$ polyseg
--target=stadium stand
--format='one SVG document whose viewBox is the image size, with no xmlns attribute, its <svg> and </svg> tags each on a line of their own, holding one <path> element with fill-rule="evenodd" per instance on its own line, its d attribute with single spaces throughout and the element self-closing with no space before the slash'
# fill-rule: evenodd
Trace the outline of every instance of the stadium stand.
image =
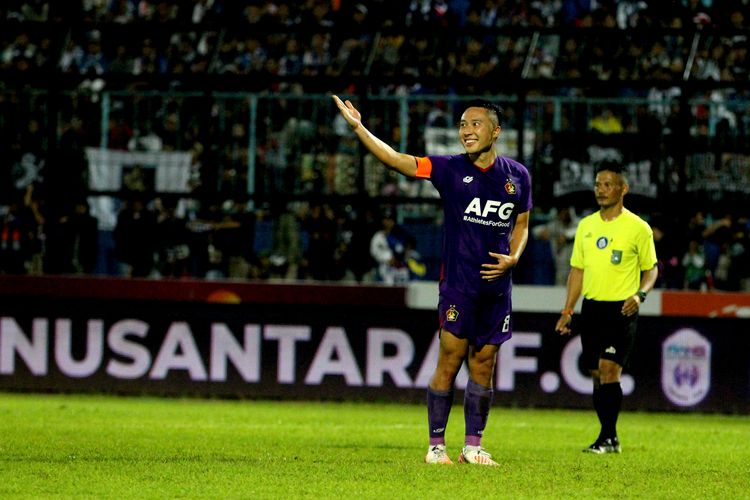
<svg viewBox="0 0 750 500">
<path fill-rule="evenodd" d="M 360 280 L 372 275 L 363 244 L 384 206 L 396 207 L 400 222 L 416 237 L 417 249 L 427 264 L 426 280 L 438 276 L 439 225 L 436 195 L 425 185 L 393 177 L 360 151 L 330 107 L 327 91 L 350 95 L 364 103 L 371 129 L 412 153 L 451 151 L 454 104 L 472 95 L 491 96 L 506 108 L 503 150 L 529 165 L 535 180 L 535 225 L 542 226 L 567 206 L 581 215 L 591 208 L 585 169 L 609 153 L 630 165 L 635 208 L 647 215 L 655 228 L 664 288 L 750 289 L 748 219 L 750 168 L 750 20 L 747 0 L 504 0 L 222 1 L 85 0 L 65 2 L 15 0 L 0 5 L 0 272 L 18 274 L 74 274 Z M 134 235 L 157 234 L 144 266 L 124 266 L 121 217 L 136 203 L 154 227 Z M 555 274 L 549 241 L 533 240 L 516 276 L 525 283 L 553 283 Z M 322 233 L 329 245 L 321 250 L 317 243 Z"/>
</svg>

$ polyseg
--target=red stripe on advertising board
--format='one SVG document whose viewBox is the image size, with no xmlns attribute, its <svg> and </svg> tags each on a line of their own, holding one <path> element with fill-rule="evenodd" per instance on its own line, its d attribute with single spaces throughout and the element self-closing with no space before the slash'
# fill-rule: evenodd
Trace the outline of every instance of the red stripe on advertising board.
<svg viewBox="0 0 750 500">
<path fill-rule="evenodd" d="M 669 316 L 716 317 L 729 317 L 750 318 L 750 294 L 714 292 L 703 293 L 697 292 L 687 292 L 663 291 L 661 295 L 662 299 L 662 315 Z"/>
<path fill-rule="evenodd" d="M 362 305 L 394 307 L 406 307 L 406 288 L 397 286 L 348 284 L 296 283 L 273 283 L 258 281 L 221 281 L 190 279 L 161 279 L 36 276 L 22 276 L 0 275 L 0 296 L 70 299 L 171 301 L 207 302 L 232 304 L 249 303 L 259 304 Z"/>
</svg>

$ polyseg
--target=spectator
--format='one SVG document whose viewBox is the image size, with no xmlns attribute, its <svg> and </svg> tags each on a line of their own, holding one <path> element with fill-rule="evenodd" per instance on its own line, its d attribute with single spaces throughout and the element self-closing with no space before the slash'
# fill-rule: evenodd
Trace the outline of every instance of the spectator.
<svg viewBox="0 0 750 500">
<path fill-rule="evenodd" d="M 288 77 L 298 76 L 302 73 L 303 67 L 303 58 L 298 40 L 295 38 L 289 38 L 286 43 L 286 49 L 284 55 L 280 58 L 279 63 L 280 67 L 279 72 L 279 76 L 290 76 Z"/>
<path fill-rule="evenodd" d="M 71 206 L 65 209 L 63 214 L 54 220 L 50 220 L 46 226 L 46 246 L 44 272 L 54 274 L 92 274 L 96 266 L 98 238 L 97 220 L 91 215 L 88 203 L 85 199 L 79 199 Z"/>
<path fill-rule="evenodd" d="M 706 265 L 706 261 L 702 246 L 696 239 L 690 239 L 687 250 L 683 256 L 681 263 L 684 269 L 684 289 L 705 290 L 708 286 Z"/>
<path fill-rule="evenodd" d="M 178 214 L 177 205 L 174 201 L 165 198 L 155 200 L 155 207 L 157 211 L 155 234 L 157 238 L 156 246 L 157 262 L 156 267 L 160 276 L 167 277 L 182 277 L 189 276 L 191 272 L 190 263 L 189 231 L 185 219 Z"/>
<path fill-rule="evenodd" d="M 109 64 L 109 72 L 116 74 L 120 73 L 123 74 L 131 74 L 134 70 L 134 62 L 132 57 L 130 57 L 128 46 L 121 43 L 116 46 L 114 55 Z"/>
<path fill-rule="evenodd" d="M 127 149 L 131 151 L 149 151 L 154 152 L 163 150 L 163 141 L 154 130 L 150 119 L 143 122 L 142 127 L 133 131 L 132 134 L 127 143 Z"/>
<path fill-rule="evenodd" d="M 743 10 L 735 6 L 733 6 L 728 17 L 728 27 L 735 30 L 740 31 L 746 30 L 750 28 L 750 26 L 747 21 L 749 20 L 750 16 L 746 15 L 747 11 L 743 12 Z"/>
<path fill-rule="evenodd" d="M 336 220 L 334 212 L 330 206 L 320 203 L 313 203 L 310 208 L 309 213 L 302 223 L 302 229 L 307 234 L 308 242 L 304 257 L 302 273 L 304 277 L 318 281 L 324 281 L 335 280 L 337 275 L 336 266 L 336 253 L 338 237 Z"/>
<path fill-rule="evenodd" d="M 0 212 L 0 274 L 26 274 L 32 257 L 35 252 L 34 248 L 37 242 L 35 237 L 37 228 L 33 215 L 27 206 L 23 202 L 21 194 L 17 192 L 6 208 L 4 212 Z"/>
<path fill-rule="evenodd" d="M 560 13 L 563 26 L 577 25 L 581 25 L 585 17 L 591 13 L 591 0 L 562 0 L 562 4 Z"/>
<path fill-rule="evenodd" d="M 336 55 L 328 72 L 329 76 L 357 76 L 361 75 L 369 47 L 369 37 L 365 36 L 363 37 L 350 37 L 346 38 L 341 42 Z"/>
<path fill-rule="evenodd" d="M 255 258 L 253 248 L 253 236 L 255 232 L 255 216 L 253 212 L 248 211 L 245 203 L 225 200 L 220 208 L 216 213 L 217 217 L 212 225 L 213 229 L 209 251 L 210 260 L 213 265 L 213 272 L 216 277 L 226 277 L 234 279 L 246 279 L 250 273 L 250 267 Z"/>
<path fill-rule="evenodd" d="M 107 70 L 107 62 L 101 47 L 101 34 L 96 30 L 89 33 L 85 51 L 78 66 L 78 70 L 81 74 L 90 76 L 95 75 L 103 75 Z"/>
<path fill-rule="evenodd" d="M 317 26 L 328 29 L 335 27 L 335 14 L 331 9 L 327 2 L 315 2 L 314 6 L 310 9 L 307 10 L 301 21 L 302 23 L 313 26 Z"/>
<path fill-rule="evenodd" d="M 381 221 L 381 229 L 373 234 L 370 245 L 370 254 L 377 264 L 377 280 L 389 285 L 402 285 L 410 281 L 412 273 L 423 276 L 425 272 L 424 266 L 420 262 L 420 258 L 414 247 L 413 237 L 404 231 L 396 222 L 392 212 L 388 210 L 383 215 Z"/>
<path fill-rule="evenodd" d="M 433 37 L 429 37 L 425 35 L 419 35 L 412 37 L 407 37 L 403 46 L 400 56 L 401 66 L 403 74 L 413 77 L 425 87 L 429 87 L 432 79 L 442 76 L 443 67 L 444 63 L 441 57 L 437 57 L 436 48 L 437 41 Z"/>
<path fill-rule="evenodd" d="M 617 4 L 616 8 L 617 14 L 617 26 L 621 29 L 625 30 L 637 27 L 641 23 L 639 18 L 641 11 L 649 8 L 646 2 L 642 0 L 620 0 Z"/>
<path fill-rule="evenodd" d="M 0 67 L 5 68 L 14 68 L 19 69 L 19 62 L 24 61 L 26 65 L 30 65 L 34 58 L 37 50 L 35 45 L 31 42 L 28 33 L 19 33 L 15 38 L 14 42 L 8 45 L 4 50 L 0 51 Z"/>
<path fill-rule="evenodd" d="M 713 272 L 713 283 L 715 287 L 720 290 L 731 291 L 740 291 L 743 286 L 743 282 L 747 275 L 748 266 L 746 262 L 748 250 L 747 243 L 748 239 L 747 234 L 747 219 L 733 217 L 728 237 L 721 244 L 717 260 L 716 267 Z"/>
<path fill-rule="evenodd" d="M 263 9 L 259 4 L 252 3 L 245 7 L 242 14 L 246 23 L 250 25 L 257 25 L 262 23 L 265 14 Z"/>
<path fill-rule="evenodd" d="M 302 59 L 303 74 L 306 76 L 316 76 L 325 74 L 326 69 L 330 66 L 331 59 L 330 50 L 330 35 L 321 33 L 314 33 L 311 38 L 309 46 L 305 50 Z"/>
<path fill-rule="evenodd" d="M 656 213 L 651 222 L 660 270 L 657 283 L 659 288 L 676 289 L 680 289 L 684 288 L 684 270 L 681 261 L 685 247 L 680 245 L 679 237 L 679 220 L 675 217 L 668 217 L 662 214 Z"/>
<path fill-rule="evenodd" d="M 748 49 L 750 42 L 747 36 L 738 36 L 733 38 L 722 76 L 722 80 L 742 82 L 740 81 L 747 81 L 750 74 L 750 59 L 748 56 Z"/>
<path fill-rule="evenodd" d="M 66 43 L 61 53 L 59 65 L 63 72 L 78 72 L 81 66 L 84 55 L 83 49 L 75 43 L 75 41 L 71 38 Z"/>
<path fill-rule="evenodd" d="M 133 131 L 123 115 L 122 112 L 114 112 L 110 115 L 107 146 L 111 149 L 122 150 L 126 150 L 133 135 Z"/>
<path fill-rule="evenodd" d="M 20 21 L 33 22 L 44 22 L 48 21 L 50 8 L 49 1 L 45 0 L 25 0 L 15 9 L 11 9 L 8 14 L 8 18 L 15 18 Z"/>
<path fill-rule="evenodd" d="M 143 194 L 139 193 L 133 193 L 117 217 L 117 222 L 114 230 L 115 254 L 120 264 L 120 275 L 127 277 L 149 277 L 154 271 L 156 244 L 156 218 L 154 214 L 147 206 Z"/>
<path fill-rule="evenodd" d="M 133 66 L 133 74 L 137 75 L 144 74 L 156 75 L 165 73 L 167 69 L 166 60 L 159 52 L 154 42 L 150 37 L 143 40 L 139 55 L 134 59 Z"/>
<path fill-rule="evenodd" d="M 272 237 L 272 252 L 269 259 L 271 264 L 272 276 L 284 279 L 292 280 L 298 277 L 300 262 L 302 258 L 302 243 L 300 237 L 301 230 L 298 216 L 293 210 L 290 204 L 284 204 L 278 201 L 272 201 L 270 215 L 273 222 Z"/>
<path fill-rule="evenodd" d="M 64 206 L 63 202 L 69 200 L 71 196 L 76 196 L 85 192 L 86 188 L 85 177 L 88 167 L 85 151 L 86 141 L 86 132 L 83 119 L 75 114 L 67 121 L 63 121 L 62 132 L 54 155 L 49 155 L 44 165 L 43 174 L 45 184 L 48 188 L 46 194 L 46 201 L 53 206 Z"/>
<path fill-rule="evenodd" d="M 408 5 L 405 17 L 405 22 L 407 27 L 433 26 L 439 26 L 447 22 L 449 18 L 446 15 L 448 11 L 448 6 L 444 0 L 411 0 Z"/>
<path fill-rule="evenodd" d="M 215 23 L 221 15 L 223 6 L 221 0 L 192 0 L 194 4 L 190 19 L 193 24 Z"/>
<path fill-rule="evenodd" d="M 157 3 L 157 4 L 153 12 L 152 20 L 159 23 L 167 23 L 177 18 L 178 8 L 176 5 L 171 5 L 170 2 L 165 1 L 161 1 Z"/>
<path fill-rule="evenodd" d="M 556 210 L 555 217 L 547 223 L 535 227 L 532 232 L 533 236 L 537 239 L 549 242 L 553 255 L 555 267 L 555 275 L 554 284 L 559 285 L 566 285 L 567 279 L 570 268 L 570 258 L 572 254 L 573 243 L 578 222 L 573 207 L 562 207 L 558 210 Z"/>
<path fill-rule="evenodd" d="M 351 273 L 354 280 L 358 282 L 370 282 L 374 280 L 376 262 L 372 257 L 370 251 L 370 246 L 372 238 L 376 231 L 381 228 L 376 216 L 376 210 L 369 206 L 367 206 L 358 211 L 350 222 L 351 225 L 350 230 L 351 235 L 347 249 L 347 253 L 344 257 L 346 261 L 346 267 Z"/>
<path fill-rule="evenodd" d="M 607 106 L 602 106 L 597 114 L 589 121 L 589 127 L 594 131 L 605 135 L 612 134 L 619 134 L 623 132 L 623 127 L 621 119 L 613 113 L 611 109 Z"/>
<path fill-rule="evenodd" d="M 257 74 L 263 71 L 266 62 L 268 58 L 267 50 L 262 45 L 258 37 L 253 36 L 249 36 L 245 41 L 243 49 L 244 49 L 240 56 L 239 67 L 242 73 L 249 74 Z"/>
<path fill-rule="evenodd" d="M 726 248 L 732 241 L 736 219 L 736 215 L 731 210 L 726 210 L 723 216 L 716 219 L 705 228 L 702 234 L 706 263 L 705 262 L 706 269 L 712 273 L 716 270 L 722 250 Z"/>
<path fill-rule="evenodd" d="M 135 19 L 136 13 L 136 6 L 132 0 L 114 0 L 109 2 L 110 6 L 110 9 L 107 15 L 107 19 L 114 23 L 123 24 L 131 23 Z"/>
</svg>

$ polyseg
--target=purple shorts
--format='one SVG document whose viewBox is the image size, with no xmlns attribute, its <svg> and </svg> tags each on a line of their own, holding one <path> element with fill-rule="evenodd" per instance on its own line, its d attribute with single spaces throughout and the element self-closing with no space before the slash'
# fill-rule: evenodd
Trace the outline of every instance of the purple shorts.
<svg viewBox="0 0 750 500">
<path fill-rule="evenodd" d="M 505 293 L 497 296 L 474 298 L 440 295 L 438 307 L 441 328 L 462 339 L 467 339 L 471 345 L 480 347 L 488 344 L 499 345 L 508 340 L 512 335 L 511 293 Z"/>
</svg>

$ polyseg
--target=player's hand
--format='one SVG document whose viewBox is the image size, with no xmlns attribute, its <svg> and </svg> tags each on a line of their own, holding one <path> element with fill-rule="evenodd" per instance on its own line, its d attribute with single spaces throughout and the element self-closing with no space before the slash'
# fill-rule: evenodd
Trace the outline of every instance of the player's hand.
<svg viewBox="0 0 750 500">
<path fill-rule="evenodd" d="M 640 303 L 641 305 L 640 298 L 636 295 L 635 295 L 625 300 L 622 307 L 621 312 L 624 316 L 631 316 L 635 314 L 639 311 Z"/>
<path fill-rule="evenodd" d="M 344 103 L 338 96 L 334 95 L 332 97 L 337 105 L 342 115 L 354 131 L 357 128 L 361 125 L 361 115 L 359 111 L 354 107 L 350 100 L 346 100 Z"/>
<path fill-rule="evenodd" d="M 499 279 L 517 264 L 517 260 L 508 255 L 491 252 L 488 254 L 498 262 L 483 264 L 480 273 L 483 280 L 492 281 Z"/>
<path fill-rule="evenodd" d="M 572 331 L 570 327 L 572 319 L 572 316 L 568 314 L 561 314 L 561 315 L 556 324 L 555 330 L 561 335 L 568 335 Z"/>
</svg>

